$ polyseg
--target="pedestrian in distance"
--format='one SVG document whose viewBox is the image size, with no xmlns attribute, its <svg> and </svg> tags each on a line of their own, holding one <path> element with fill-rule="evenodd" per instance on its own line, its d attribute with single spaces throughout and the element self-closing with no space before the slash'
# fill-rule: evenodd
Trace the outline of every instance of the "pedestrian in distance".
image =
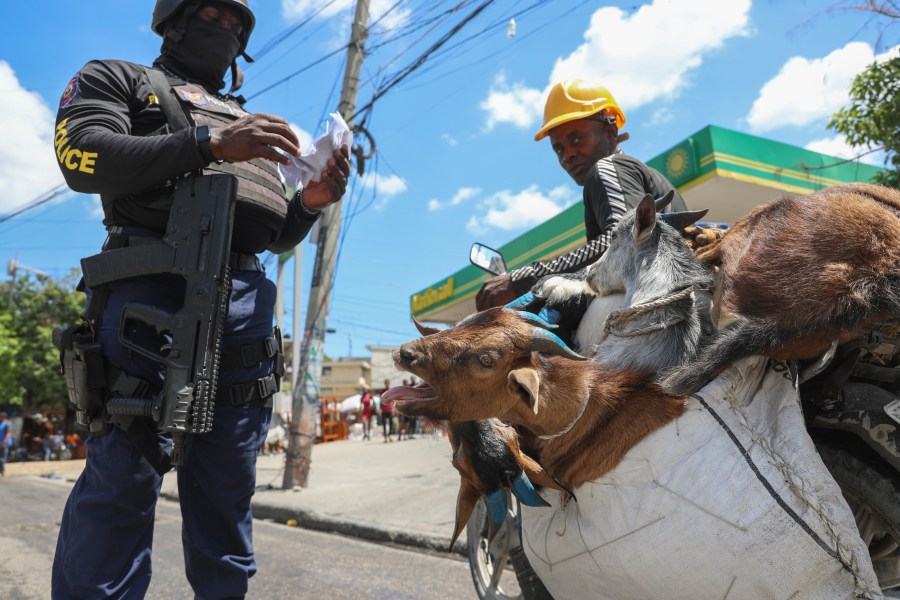
<svg viewBox="0 0 900 600">
<path fill-rule="evenodd" d="M 559 164 L 583 191 L 583 197 L 587 243 L 555 258 L 529 264 L 490 279 L 483 284 L 476 296 L 476 309 L 481 310 L 506 304 L 526 293 L 543 277 L 579 271 L 596 261 L 609 246 L 609 234 L 627 210 L 635 208 L 647 193 L 658 199 L 674 188 L 664 176 L 641 161 L 622 152 L 619 144 L 628 137 L 620 132 L 626 121 L 625 115 L 607 88 L 595 82 L 577 79 L 555 83 L 549 92 L 544 111 L 543 125 L 534 138 L 537 142 L 549 136 L 552 150 Z M 677 191 L 669 209 L 672 213 L 687 210 L 683 199 Z"/>
<path fill-rule="evenodd" d="M 371 440 L 372 419 L 375 411 L 375 403 L 374 398 L 371 392 L 367 387 L 362 390 L 360 401 L 360 411 L 363 428 L 363 440 Z"/>
<path fill-rule="evenodd" d="M 8 414 L 5 412 L 0 412 L 0 477 L 5 477 L 5 467 L 8 460 L 9 452 L 13 444 L 13 440 L 11 423 L 8 419 Z"/>
<path fill-rule="evenodd" d="M 267 278 L 257 253 L 290 251 L 305 237 L 323 209 L 343 197 L 350 171 L 348 147 L 337 149 L 318 178 L 296 193 L 285 189 L 277 169 L 300 154 L 299 142 L 286 120 L 276 115 L 247 112 L 236 92 L 244 79 L 235 59 L 244 54 L 256 21 L 248 0 L 156 0 L 151 27 L 164 41 L 151 68 L 119 60 L 90 61 L 69 81 L 60 101 L 54 142 L 60 170 L 73 191 L 100 194 L 108 236 L 102 252 L 138 245 L 149 250 L 162 243 L 176 190 L 192 190 L 200 175 L 229 174 L 238 186 L 229 260 L 231 289 L 227 296 L 211 431 L 186 437 L 176 474 L 183 520 L 182 539 L 186 577 L 197 598 L 244 598 L 257 567 L 252 542 L 251 497 L 254 493 L 256 460 L 268 429 L 283 362 L 279 336 L 272 332 L 276 285 Z M 136 272 L 89 290 L 85 324 L 101 349 L 107 387 L 102 405 L 92 417 L 103 429 L 91 429 L 85 469 L 72 490 L 63 513 L 52 571 L 52 598 L 143 598 L 150 584 L 154 512 L 173 446 L 172 435 L 160 433 L 147 418 L 120 419 L 105 409 L 110 398 L 157 398 L 164 384 L 164 365 L 123 345 L 118 331 L 133 345 L 158 353 L 173 338 L 140 321 L 121 323 L 124 306 L 134 303 L 170 313 L 180 310 L 188 297 L 185 279 L 174 270 L 150 275 Z M 199 221 L 191 226 L 201 230 L 211 224 Z M 222 92 L 230 70 L 232 87 Z"/>
<path fill-rule="evenodd" d="M 385 443 L 394 441 L 392 435 L 394 431 L 393 421 L 394 409 L 394 405 L 393 401 L 383 399 L 385 393 L 390 387 L 390 380 L 384 380 L 384 387 L 380 393 L 382 399 L 380 401 L 380 408 L 383 437 L 383 442 Z"/>
</svg>

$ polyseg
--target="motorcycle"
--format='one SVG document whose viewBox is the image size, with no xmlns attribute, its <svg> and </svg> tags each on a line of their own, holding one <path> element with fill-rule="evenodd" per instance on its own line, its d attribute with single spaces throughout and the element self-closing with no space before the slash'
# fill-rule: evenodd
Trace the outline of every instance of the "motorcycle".
<svg viewBox="0 0 900 600">
<path fill-rule="evenodd" d="M 900 321 L 900 317 L 881 324 L 858 338 L 839 345 L 835 343 L 823 357 L 794 365 L 806 427 L 823 462 L 838 484 L 855 518 L 860 535 L 867 547 L 880 585 L 888 598 L 900 598 Z M 508 496 L 506 520 L 492 539 L 488 540 L 489 516 L 482 500 L 466 526 L 470 568 L 478 597 L 487 600 L 553 600 L 531 569 L 521 547 L 521 518 L 516 499 Z M 494 275 L 506 273 L 506 264 L 501 252 L 476 242 L 470 250 L 470 263 Z"/>
</svg>

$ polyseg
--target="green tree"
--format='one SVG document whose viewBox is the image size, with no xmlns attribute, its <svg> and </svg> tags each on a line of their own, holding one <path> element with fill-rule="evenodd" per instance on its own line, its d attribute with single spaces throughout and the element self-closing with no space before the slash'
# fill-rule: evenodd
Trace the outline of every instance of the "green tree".
<svg viewBox="0 0 900 600">
<path fill-rule="evenodd" d="M 13 316 L 8 312 L 0 312 L 0 390 L 3 390 L 3 396 L 0 400 L 0 404 L 22 405 L 25 391 L 20 382 L 19 375 L 22 369 L 20 362 L 20 357 L 22 350 L 22 345 L 13 328 Z"/>
<path fill-rule="evenodd" d="M 834 114 L 828 126 L 843 134 L 850 145 L 860 147 L 882 147 L 885 153 L 885 170 L 876 176 L 875 182 L 895 188 L 900 188 L 900 55 L 887 61 L 871 64 L 855 78 L 850 91 L 850 104 Z"/>
<path fill-rule="evenodd" d="M 64 379 L 59 371 L 59 355 L 52 343 L 52 330 L 58 326 L 78 323 L 84 306 L 85 296 L 75 291 L 78 274 L 73 272 L 58 281 L 42 276 L 26 276 L 17 280 L 9 303 L 0 303 L 0 385 L 5 394 L 0 402 L 20 405 L 39 410 L 66 407 L 67 397 Z"/>
</svg>

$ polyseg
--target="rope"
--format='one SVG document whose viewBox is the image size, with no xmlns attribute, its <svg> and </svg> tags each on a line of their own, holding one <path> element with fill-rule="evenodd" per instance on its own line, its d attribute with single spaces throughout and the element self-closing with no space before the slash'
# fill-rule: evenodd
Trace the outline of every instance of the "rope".
<svg viewBox="0 0 900 600">
<path fill-rule="evenodd" d="M 608 315 L 603 327 L 603 335 L 601 341 L 605 340 L 610 334 L 619 337 L 632 337 L 655 332 L 684 321 L 684 317 L 674 317 L 668 321 L 647 326 L 642 328 L 625 331 L 621 328 L 633 321 L 638 317 L 651 312 L 666 305 L 691 297 L 695 288 L 692 286 L 645 303 L 624 308 L 613 312 Z"/>
<path fill-rule="evenodd" d="M 569 432 L 580 419 L 583 415 L 591 395 L 587 394 L 579 411 L 573 420 L 562 430 L 554 434 L 536 436 L 541 440 L 547 441 L 555 439 Z"/>
</svg>

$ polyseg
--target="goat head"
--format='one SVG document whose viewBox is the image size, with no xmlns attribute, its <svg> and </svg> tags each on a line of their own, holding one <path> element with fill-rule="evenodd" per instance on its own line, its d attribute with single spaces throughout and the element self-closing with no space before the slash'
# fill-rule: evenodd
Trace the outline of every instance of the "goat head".
<svg viewBox="0 0 900 600">
<path fill-rule="evenodd" d="M 587 360 L 572 351 L 555 335 L 542 326 L 539 320 L 524 317 L 517 311 L 497 307 L 470 316 L 451 328 L 439 331 L 405 344 L 393 353 L 396 368 L 413 373 L 423 381 L 416 386 L 397 386 L 385 392 L 384 398 L 395 401 L 398 410 L 404 414 L 454 422 L 498 418 L 526 409 L 537 415 L 539 409 L 539 379 L 536 352 L 548 353 L 578 360 Z"/>
</svg>

